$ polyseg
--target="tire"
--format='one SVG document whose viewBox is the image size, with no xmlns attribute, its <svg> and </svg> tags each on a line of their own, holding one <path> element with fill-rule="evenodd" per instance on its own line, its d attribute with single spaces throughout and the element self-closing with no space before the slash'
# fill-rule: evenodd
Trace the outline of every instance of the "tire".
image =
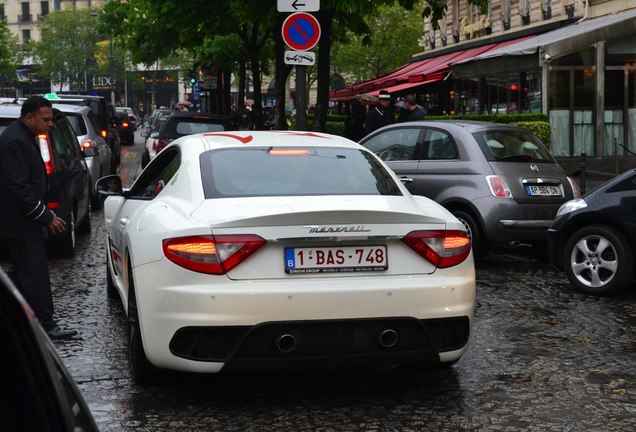
<svg viewBox="0 0 636 432">
<path fill-rule="evenodd" d="M 110 299 L 115 299 L 119 298 L 119 294 L 113 280 L 112 275 L 108 258 L 106 260 L 106 279 L 107 297 Z"/>
<path fill-rule="evenodd" d="M 598 296 L 608 296 L 624 291 L 632 279 L 634 272 L 633 268 L 634 254 L 630 245 L 623 240 L 625 236 L 611 228 L 600 225 L 592 225 L 580 229 L 573 234 L 566 244 L 563 254 L 563 266 L 570 283 L 579 290 L 585 293 Z"/>
<path fill-rule="evenodd" d="M 450 369 L 460 360 L 459 358 L 453 361 L 436 363 L 432 362 L 418 361 L 406 363 L 400 366 L 400 369 L 407 370 L 405 371 L 421 372 L 442 371 Z"/>
<path fill-rule="evenodd" d="M 84 233 L 90 233 L 91 229 L 91 218 L 92 206 L 91 201 L 89 196 L 89 200 L 88 198 L 87 203 L 86 215 L 81 224 L 77 226 L 77 232 Z"/>
<path fill-rule="evenodd" d="M 75 210 L 71 210 L 69 222 L 67 224 L 67 228 L 63 235 L 60 239 L 55 242 L 55 248 L 60 255 L 66 257 L 73 257 L 76 241 Z"/>
<path fill-rule="evenodd" d="M 486 246 L 482 238 L 483 237 L 479 226 L 472 215 L 463 211 L 451 211 L 452 214 L 463 224 L 467 231 L 469 237 L 471 241 L 471 245 L 473 250 L 473 256 L 475 260 L 482 258 L 486 250 Z"/>
<path fill-rule="evenodd" d="M 145 353 L 140 329 L 138 311 L 136 303 L 136 298 L 132 270 L 130 267 L 128 273 L 128 315 L 127 319 L 128 323 L 128 354 L 129 364 L 133 381 L 137 384 L 143 385 L 150 383 L 157 372 L 156 368 L 149 362 Z"/>
<path fill-rule="evenodd" d="M 101 207 L 103 200 L 101 195 L 94 190 L 94 184 L 92 179 L 89 179 L 90 185 L 90 195 L 92 210 L 99 210 Z M 100 172 L 99 178 L 103 177 L 102 176 L 102 173 Z"/>
<path fill-rule="evenodd" d="M 147 148 L 145 148 L 142 154 L 141 159 L 141 165 L 142 169 L 146 167 L 148 164 L 150 160 L 149 152 Z"/>
</svg>

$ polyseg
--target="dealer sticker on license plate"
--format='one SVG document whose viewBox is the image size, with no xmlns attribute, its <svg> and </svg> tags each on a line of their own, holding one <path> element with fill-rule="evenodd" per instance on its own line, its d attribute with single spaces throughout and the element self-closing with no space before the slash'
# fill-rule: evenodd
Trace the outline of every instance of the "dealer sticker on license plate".
<svg viewBox="0 0 636 432">
<path fill-rule="evenodd" d="M 379 271 L 384 271 L 388 269 L 388 259 L 386 246 L 381 245 L 377 246 L 339 247 L 313 247 L 285 248 L 285 272 L 293 274 L 311 273 Z"/>
<path fill-rule="evenodd" d="M 562 191 L 559 186 L 541 185 L 526 185 L 526 189 L 529 196 L 562 196 Z"/>
</svg>

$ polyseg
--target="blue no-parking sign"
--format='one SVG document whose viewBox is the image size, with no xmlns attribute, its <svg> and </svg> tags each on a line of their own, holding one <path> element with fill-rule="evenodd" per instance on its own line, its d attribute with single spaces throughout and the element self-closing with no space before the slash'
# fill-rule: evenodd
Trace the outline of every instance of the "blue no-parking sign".
<svg viewBox="0 0 636 432">
<path fill-rule="evenodd" d="M 298 12 L 292 14 L 285 19 L 282 28 L 282 36 L 284 41 L 291 49 L 299 51 L 306 51 L 311 49 L 317 44 L 321 34 L 321 29 L 317 19 L 313 15 L 302 12 Z"/>
</svg>

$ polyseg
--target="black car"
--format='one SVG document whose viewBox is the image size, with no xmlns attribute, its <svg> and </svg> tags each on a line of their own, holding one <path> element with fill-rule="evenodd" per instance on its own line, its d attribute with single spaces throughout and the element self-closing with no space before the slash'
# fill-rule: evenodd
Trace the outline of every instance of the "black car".
<svg viewBox="0 0 636 432">
<path fill-rule="evenodd" d="M 80 391 L 57 353 L 55 348 L 38 322 L 29 306 L 2 269 L 0 268 L 0 340 L 2 351 L 0 358 L 0 370 L 4 371 L 2 392 L 5 396 L 0 416 L 3 431 L 81 431 L 86 432 L 99 431 L 95 421 Z"/>
<path fill-rule="evenodd" d="M 603 184 L 582 198 L 569 201 L 562 205 L 553 224 L 548 230 L 552 263 L 559 268 L 563 269 L 572 285 L 585 293 L 601 296 L 605 296 L 625 291 L 633 280 L 636 248 L 636 170 L 632 169 Z"/>
<path fill-rule="evenodd" d="M 157 133 L 142 132 L 142 137 L 146 138 L 146 145 L 141 157 L 141 166 L 143 168 L 165 147 L 171 142 L 180 137 L 193 134 L 224 131 L 229 129 L 229 118 L 225 116 L 205 113 L 183 112 L 172 112 L 167 118 Z"/>
<path fill-rule="evenodd" d="M 53 126 L 47 134 L 38 136 L 41 154 L 44 161 L 48 179 L 47 204 L 59 216 L 65 220 L 67 224 L 66 229 L 62 233 L 52 236 L 50 244 L 52 250 L 66 256 L 70 256 L 74 253 L 76 231 L 83 232 L 90 232 L 90 216 L 91 210 L 89 176 L 84 152 L 80 149 L 74 132 L 64 113 L 54 108 Z M 21 106 L 14 104 L 0 105 L 0 134 L 12 122 L 20 116 Z"/>
<path fill-rule="evenodd" d="M 123 112 L 116 108 L 116 115 L 113 120 L 113 124 L 119 136 L 121 143 L 129 146 L 134 145 L 134 137 L 135 125 L 134 121 L 131 121 L 127 112 Z"/>
<path fill-rule="evenodd" d="M 97 117 L 100 127 L 100 133 L 109 145 L 111 149 L 112 159 L 112 166 L 117 166 L 120 161 L 121 140 L 115 126 L 117 117 L 113 106 L 102 96 L 70 94 L 57 94 L 55 100 L 51 101 L 55 103 L 61 103 L 77 105 L 85 105 L 90 107 Z"/>
</svg>

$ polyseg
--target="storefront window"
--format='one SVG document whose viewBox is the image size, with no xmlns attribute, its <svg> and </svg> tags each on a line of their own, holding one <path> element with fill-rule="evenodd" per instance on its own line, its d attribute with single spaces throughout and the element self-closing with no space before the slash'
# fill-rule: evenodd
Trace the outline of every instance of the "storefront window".
<svg viewBox="0 0 636 432">
<path fill-rule="evenodd" d="M 570 70 L 552 70 L 550 74 L 549 84 L 550 88 L 549 93 L 549 112 L 551 131 L 551 153 L 556 156 L 570 156 L 569 148 L 570 114 Z"/>
<path fill-rule="evenodd" d="M 607 69 L 606 74 L 605 96 L 606 102 L 604 140 L 604 153 L 610 155 L 614 154 L 614 139 L 623 144 L 626 149 L 617 147 L 617 155 L 633 155 L 636 151 L 636 56 L 633 51 L 636 44 L 636 34 L 621 39 L 607 42 L 605 57 Z"/>
</svg>

